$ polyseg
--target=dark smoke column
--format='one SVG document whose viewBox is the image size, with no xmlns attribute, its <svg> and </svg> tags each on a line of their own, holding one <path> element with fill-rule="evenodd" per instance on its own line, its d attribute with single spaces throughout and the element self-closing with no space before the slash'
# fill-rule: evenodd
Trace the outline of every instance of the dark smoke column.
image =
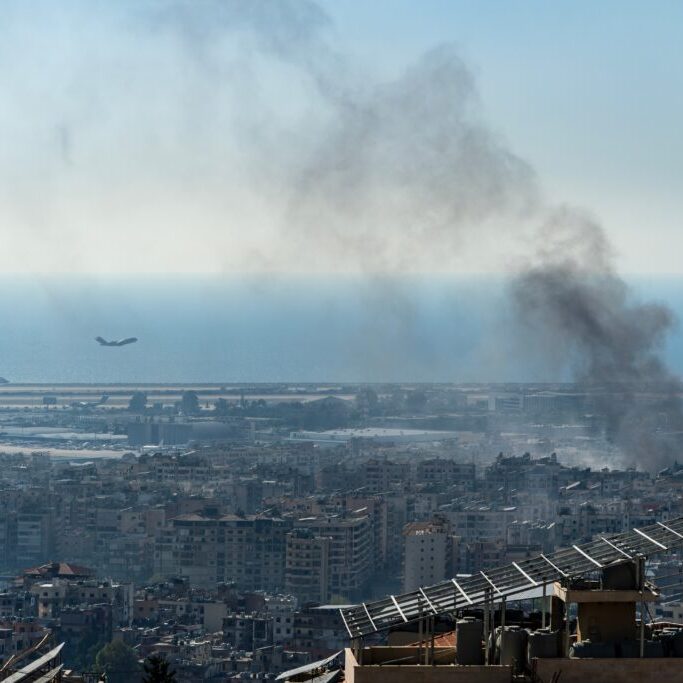
<svg viewBox="0 0 683 683">
<path fill-rule="evenodd" d="M 683 428 L 683 413 L 680 395 L 682 388 L 680 380 L 672 374 L 662 359 L 661 348 L 675 321 L 670 310 L 657 303 L 638 303 L 624 281 L 614 271 L 608 242 L 601 227 L 577 211 L 562 209 L 555 212 L 540 231 L 538 252 L 530 266 L 515 277 L 510 285 L 513 303 L 533 354 L 550 354 L 569 363 L 574 379 L 594 394 L 596 409 L 606 417 L 607 436 L 623 451 L 629 463 L 650 470 L 669 465 L 676 458 L 677 450 L 673 433 Z"/>
</svg>

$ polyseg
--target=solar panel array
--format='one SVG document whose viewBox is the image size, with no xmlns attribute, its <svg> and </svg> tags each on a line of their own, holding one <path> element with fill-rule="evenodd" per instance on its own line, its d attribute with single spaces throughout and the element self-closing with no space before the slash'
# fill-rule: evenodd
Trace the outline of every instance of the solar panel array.
<svg viewBox="0 0 683 683">
<path fill-rule="evenodd" d="M 61 671 L 62 665 L 57 663 L 65 643 L 62 643 L 47 653 L 3 679 L 3 683 L 19 683 L 27 678 L 33 680 L 37 671 L 43 674 L 33 683 L 48 683 Z"/>
<path fill-rule="evenodd" d="M 509 597 L 563 579 L 578 578 L 609 565 L 617 564 L 663 552 L 683 544 L 683 517 L 616 535 L 603 536 L 586 544 L 573 546 L 553 553 L 515 562 L 505 566 L 480 572 L 462 579 L 454 579 L 399 595 L 391 595 L 381 600 L 340 609 L 342 618 L 351 639 L 386 630 L 424 618 L 482 604 L 491 596 L 495 598 Z"/>
</svg>

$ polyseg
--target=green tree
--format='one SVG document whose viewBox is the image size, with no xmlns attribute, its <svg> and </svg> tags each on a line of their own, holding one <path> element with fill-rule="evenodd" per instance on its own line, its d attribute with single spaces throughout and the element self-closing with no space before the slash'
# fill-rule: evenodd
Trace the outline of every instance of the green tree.
<svg viewBox="0 0 683 683">
<path fill-rule="evenodd" d="M 106 640 L 101 640 L 96 632 L 92 632 L 85 635 L 84 637 L 77 640 L 75 648 L 70 644 L 67 638 L 67 646 L 70 652 L 70 658 L 73 662 L 72 666 L 78 670 L 89 670 L 93 668 L 95 660 L 97 654 L 107 642 Z"/>
<path fill-rule="evenodd" d="M 407 409 L 412 412 L 421 412 L 425 407 L 427 403 L 427 397 L 424 391 L 418 390 L 413 390 L 408 393 L 405 402 Z"/>
<path fill-rule="evenodd" d="M 121 641 L 114 641 L 109 643 L 99 650 L 94 661 L 98 672 L 107 674 L 108 683 L 136 683 L 139 679 L 139 675 L 141 671 L 137 655 L 133 649 Z"/>
<path fill-rule="evenodd" d="M 170 666 L 166 659 L 158 655 L 151 655 L 143 664 L 144 670 L 144 674 L 142 679 L 143 683 L 175 683 L 176 679 L 176 672 L 170 668 Z"/>
<path fill-rule="evenodd" d="M 147 394 L 143 392 L 139 391 L 135 391 L 132 395 L 128 405 L 128 410 L 135 413 L 144 413 L 146 408 L 147 400 Z"/>
<path fill-rule="evenodd" d="M 200 410 L 198 396 L 196 392 L 192 390 L 187 391 L 183 391 L 181 398 L 181 409 L 184 415 L 196 415 Z"/>
<path fill-rule="evenodd" d="M 216 413 L 223 416 L 228 414 L 230 407 L 228 401 L 224 398 L 220 398 L 215 402 L 214 407 Z"/>
<path fill-rule="evenodd" d="M 360 390 L 355 399 L 357 408 L 363 413 L 370 415 L 374 415 L 377 411 L 379 399 L 375 390 L 369 387 L 365 387 Z"/>
</svg>

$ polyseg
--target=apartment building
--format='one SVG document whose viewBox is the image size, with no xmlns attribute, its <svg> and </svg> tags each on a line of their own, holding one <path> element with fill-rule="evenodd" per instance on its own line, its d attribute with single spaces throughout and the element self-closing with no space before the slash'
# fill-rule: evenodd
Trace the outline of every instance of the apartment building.
<svg viewBox="0 0 683 683">
<path fill-rule="evenodd" d="M 473 487 L 475 480 L 475 467 L 474 463 L 463 463 L 457 462 L 451 459 L 441 458 L 431 458 L 431 459 L 420 461 L 416 467 L 416 482 L 424 484 L 433 484 L 441 487 L 447 485 L 462 483 Z"/>
<path fill-rule="evenodd" d="M 41 619 L 47 619 L 60 616 L 66 609 L 106 604 L 112 606 L 112 618 L 114 623 L 119 626 L 129 625 L 134 615 L 134 586 L 129 583 L 114 583 L 106 581 L 88 580 L 69 580 L 62 578 L 55 578 L 47 582 L 37 581 L 30 586 L 29 591 L 32 597 L 31 603 L 33 607 L 34 615 Z"/>
<path fill-rule="evenodd" d="M 451 574 L 452 560 L 452 537 L 448 521 L 440 517 L 426 522 L 418 522 L 407 524 L 404 530 L 404 559 L 403 592 L 413 591 L 421 586 L 428 586 L 444 580 Z"/>
<path fill-rule="evenodd" d="M 362 468 L 361 473 L 364 485 L 369 492 L 374 493 L 379 493 L 402 488 L 410 481 L 410 463 L 396 462 L 385 459 L 381 460 L 377 459 L 371 459 L 366 462 Z"/>
<path fill-rule="evenodd" d="M 294 523 L 297 528 L 309 529 L 316 535 L 329 538 L 329 559 L 330 563 L 329 588 L 332 598 L 353 599 L 361 595 L 369 580 L 373 570 L 372 560 L 373 554 L 373 530 L 369 516 L 365 514 L 359 515 L 324 515 L 299 519 Z"/>
<path fill-rule="evenodd" d="M 295 529 L 286 535 L 285 591 L 295 596 L 301 603 L 312 602 L 326 602 L 330 600 L 330 549 L 333 537 L 318 535 L 314 529 L 302 528 Z"/>
<path fill-rule="evenodd" d="M 196 513 L 191 513 L 171 519 L 170 527 L 159 534 L 155 558 L 157 570 L 165 575 L 175 575 L 187 578 L 193 587 L 212 587 L 221 582 L 233 583 L 243 590 L 280 590 L 284 585 L 286 542 L 286 535 L 293 524 L 288 520 L 235 515 L 209 516 Z"/>
<path fill-rule="evenodd" d="M 453 533 L 466 542 L 489 541 L 498 541 L 505 542 L 508 526 L 518 518 L 518 511 L 516 507 L 512 506 L 501 507 L 493 505 L 474 505 L 466 505 L 461 509 L 452 509 L 447 512 L 448 517 L 453 529 Z"/>
<path fill-rule="evenodd" d="M 52 510 L 36 510 L 34 511 L 20 511 L 16 517 L 16 531 L 15 562 L 16 566 L 25 566 L 46 560 L 53 554 L 55 542 L 55 526 L 56 516 Z"/>
</svg>

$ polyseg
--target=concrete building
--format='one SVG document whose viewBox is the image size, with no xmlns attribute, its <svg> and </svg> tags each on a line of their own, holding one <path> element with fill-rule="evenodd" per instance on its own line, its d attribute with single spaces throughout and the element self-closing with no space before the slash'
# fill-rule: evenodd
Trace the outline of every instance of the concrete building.
<svg viewBox="0 0 683 683">
<path fill-rule="evenodd" d="M 458 432 L 448 431 L 382 428 L 369 427 L 360 429 L 339 429 L 316 432 L 312 431 L 298 431 L 290 433 L 290 440 L 296 442 L 315 443 L 321 446 L 334 446 L 343 445 L 353 441 L 364 441 L 379 444 L 399 444 L 428 443 L 448 441 L 455 441 L 458 437 Z"/>
<path fill-rule="evenodd" d="M 657 618 L 667 622 L 675 623 L 683 625 L 683 602 L 679 601 L 668 601 L 662 604 L 656 605 L 655 610 Z"/>
<path fill-rule="evenodd" d="M 332 597 L 345 600 L 360 597 L 372 574 L 373 540 L 373 530 L 369 517 L 365 515 L 343 515 L 339 514 L 302 518 L 295 522 L 296 527 L 310 530 L 317 536 L 329 538 L 329 590 Z"/>
<path fill-rule="evenodd" d="M 294 633 L 291 645 L 297 651 L 305 651 L 316 657 L 324 657 L 340 650 L 348 644 L 348 635 L 342 621 L 337 605 L 322 605 L 302 608 L 294 614 Z"/>
<path fill-rule="evenodd" d="M 106 581 L 86 580 L 70 580 L 62 578 L 55 578 L 48 582 L 37 581 L 30 586 L 29 591 L 32 597 L 32 602 L 36 616 L 41 619 L 49 619 L 59 617 L 67 610 L 73 610 L 84 606 L 105 605 L 111 606 L 111 618 L 116 626 L 125 626 L 130 624 L 134 615 L 134 589 L 132 584 L 126 583 L 114 583 Z"/>
<path fill-rule="evenodd" d="M 223 619 L 223 637 L 226 642 L 239 649 L 250 651 L 273 644 L 273 620 L 267 615 L 254 613 L 252 614 L 235 614 L 229 615 Z"/>
<path fill-rule="evenodd" d="M 407 592 L 442 581 L 452 574 L 452 538 L 449 525 L 446 519 L 436 518 L 430 521 L 409 523 L 404 529 L 404 558 L 403 591 Z"/>
<path fill-rule="evenodd" d="M 518 516 L 517 508 L 513 506 L 481 505 L 467 505 L 460 509 L 451 509 L 446 512 L 453 529 L 453 533 L 466 542 L 497 541 L 505 543 L 506 539 L 508 526 L 514 522 Z"/>
<path fill-rule="evenodd" d="M 293 525 L 290 520 L 235 515 L 209 516 L 193 513 L 179 516 L 170 521 L 170 533 L 160 534 L 163 548 L 157 548 L 156 559 L 159 563 L 158 569 L 162 571 L 161 560 L 171 560 L 170 565 L 163 567 L 164 575 L 186 577 L 192 586 L 210 588 L 219 583 L 234 583 L 243 590 L 280 590 L 284 587 L 286 543 L 286 535 Z M 172 547 L 170 559 L 167 545 Z"/>
<path fill-rule="evenodd" d="M 56 517 L 53 511 L 23 511 L 18 513 L 16 519 L 16 565 L 23 566 L 46 560 L 52 555 L 54 549 L 55 533 L 54 524 Z"/>
<path fill-rule="evenodd" d="M 268 614 L 271 615 L 273 623 L 272 630 L 272 635 L 273 643 L 277 644 L 282 643 L 288 643 L 292 640 L 294 633 L 294 628 L 295 614 L 297 611 L 297 600 L 289 595 L 272 595 L 265 598 L 265 607 Z"/>
<path fill-rule="evenodd" d="M 531 614 L 521 615 L 528 629 L 520 629 L 519 618 L 510 613 L 506 629 L 499 629 L 495 643 L 484 638 L 460 640 L 454 633 L 417 635 L 418 639 L 406 646 L 393 645 L 370 647 L 356 646 L 345 651 L 344 680 L 356 683 L 440 683 L 450 681 L 466 683 L 509 683 L 513 681 L 568 681 L 572 683 L 614 683 L 678 681 L 683 673 L 683 629 L 677 631 L 651 625 L 647 637 L 638 617 L 638 606 L 656 599 L 656 594 L 649 585 L 636 587 L 636 566 L 622 565 L 607 567 L 602 580 L 555 583 L 551 589 L 549 623 L 545 628 L 534 622 Z M 462 663 L 461 658 L 470 647 L 479 651 L 479 663 Z M 567 617 L 575 610 L 577 616 L 575 622 Z"/>
<path fill-rule="evenodd" d="M 475 481 L 475 467 L 474 463 L 465 463 L 457 462 L 451 459 L 441 458 L 431 458 L 431 459 L 420 461 L 416 467 L 416 481 L 420 483 L 437 485 L 441 487 L 447 485 L 458 483 L 463 483 L 473 488 Z"/>
<path fill-rule="evenodd" d="M 410 480 L 410 463 L 396 462 L 386 459 L 381 460 L 375 459 L 370 459 L 363 466 L 361 470 L 362 485 L 371 493 L 383 493 L 395 490 L 402 490 Z"/>
<path fill-rule="evenodd" d="M 301 603 L 310 602 L 328 602 L 330 598 L 330 549 L 333 537 L 318 535 L 313 528 L 294 529 L 287 535 L 286 544 L 285 579 L 285 591 L 295 596 Z"/>
</svg>

